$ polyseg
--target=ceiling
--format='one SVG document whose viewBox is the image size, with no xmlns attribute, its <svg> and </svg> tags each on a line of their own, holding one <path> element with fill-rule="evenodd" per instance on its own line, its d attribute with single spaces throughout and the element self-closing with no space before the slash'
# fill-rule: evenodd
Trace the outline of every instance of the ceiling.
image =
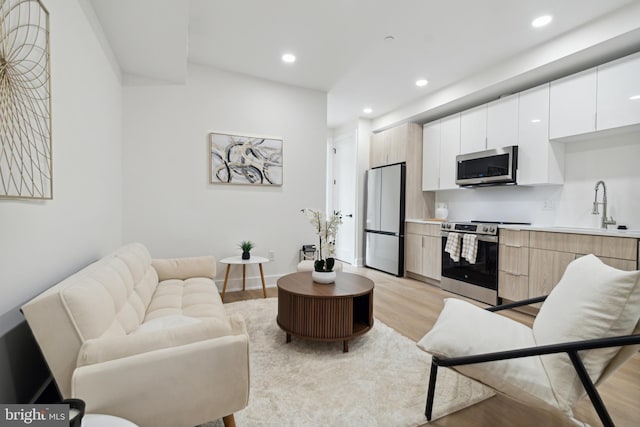
<svg viewBox="0 0 640 427">
<path fill-rule="evenodd" d="M 123 72 L 129 75 L 180 83 L 185 81 L 187 61 L 273 81 L 328 92 L 327 125 L 335 127 L 359 117 L 376 118 L 410 102 L 451 85 L 521 53 L 560 36 L 637 0 L 376 0 L 227 0 L 90 0 Z M 535 29 L 529 23 L 541 14 L 553 14 L 553 22 L 545 28 Z M 295 64 L 284 64 L 280 59 L 284 52 L 292 52 L 298 58 Z M 428 79 L 429 84 L 421 89 L 414 84 L 418 78 Z M 374 109 L 369 115 L 362 112 L 365 106 Z"/>
</svg>

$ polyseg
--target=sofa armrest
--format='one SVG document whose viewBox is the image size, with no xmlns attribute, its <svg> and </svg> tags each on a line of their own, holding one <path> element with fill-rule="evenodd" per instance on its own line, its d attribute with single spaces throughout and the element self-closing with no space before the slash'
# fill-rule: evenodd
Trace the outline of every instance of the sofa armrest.
<svg viewBox="0 0 640 427">
<path fill-rule="evenodd" d="M 214 279 L 216 274 L 216 259 L 212 256 L 204 256 L 200 257 L 177 258 L 167 259 L 153 259 L 152 264 L 158 275 L 160 281 L 171 279 L 177 279 L 184 280 L 195 277 L 205 277 Z"/>
<path fill-rule="evenodd" d="M 168 426 L 177 427 L 198 425 L 234 413 L 247 406 L 249 395 L 249 370 L 248 337 L 245 333 L 211 339 L 171 348 L 167 348 L 76 368 L 72 380 L 72 396 L 85 400 L 88 412 L 108 414 L 128 419 L 141 426 Z"/>
<path fill-rule="evenodd" d="M 246 334 L 246 328 L 242 316 L 237 313 L 229 317 L 205 319 L 196 323 L 164 329 L 118 336 L 91 339 L 84 342 L 78 354 L 77 365 L 79 367 L 147 353 L 153 351 L 186 345 L 209 339 L 232 335 Z"/>
</svg>

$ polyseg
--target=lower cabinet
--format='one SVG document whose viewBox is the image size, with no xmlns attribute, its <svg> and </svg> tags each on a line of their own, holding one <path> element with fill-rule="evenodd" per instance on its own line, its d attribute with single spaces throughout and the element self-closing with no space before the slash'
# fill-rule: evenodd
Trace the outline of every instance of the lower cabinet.
<svg viewBox="0 0 640 427">
<path fill-rule="evenodd" d="M 561 279 L 568 264 L 578 257 L 593 253 L 606 264 L 622 270 L 636 270 L 638 263 L 638 240 L 633 238 L 625 238 L 594 235 L 504 229 L 500 231 L 498 296 L 513 301 L 548 295 Z"/>
<path fill-rule="evenodd" d="M 407 223 L 405 237 L 405 269 L 407 273 L 412 273 L 413 277 L 420 279 L 420 276 L 439 281 L 441 278 L 441 247 L 440 226 L 436 224 Z"/>
</svg>

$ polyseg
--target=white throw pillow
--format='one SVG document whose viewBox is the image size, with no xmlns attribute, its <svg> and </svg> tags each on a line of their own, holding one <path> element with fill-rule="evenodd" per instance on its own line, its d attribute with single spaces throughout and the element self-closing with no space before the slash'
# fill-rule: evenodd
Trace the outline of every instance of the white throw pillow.
<svg viewBox="0 0 640 427">
<path fill-rule="evenodd" d="M 499 314 L 488 311 L 459 299 L 447 298 L 443 309 L 433 327 L 417 344 L 423 350 L 437 356 L 446 357 L 454 357 L 474 355 L 530 347 L 534 347 L 535 343 L 531 329 L 524 325 Z M 539 357 L 528 357 L 486 363 L 458 366 L 454 369 L 486 384 L 521 401 L 538 405 L 557 407 L 550 385 Z"/>
<path fill-rule="evenodd" d="M 186 325 L 194 324 L 202 321 L 197 318 L 181 315 L 170 315 L 157 318 L 143 323 L 135 330 L 131 333 L 152 332 L 150 331 L 164 330 Z"/>
<path fill-rule="evenodd" d="M 621 271 L 605 264 L 593 255 L 588 255 L 577 259 L 570 263 L 561 279 L 544 303 L 533 325 L 533 334 L 538 345 L 542 345 L 631 334 L 640 319 L 640 271 Z M 562 354 L 543 356 L 542 360 L 560 403 L 566 407 L 572 406 L 584 393 L 584 389 L 567 354 Z M 581 358 L 592 380 L 596 382 L 609 362 L 618 352 L 619 348 L 580 351 Z"/>
</svg>

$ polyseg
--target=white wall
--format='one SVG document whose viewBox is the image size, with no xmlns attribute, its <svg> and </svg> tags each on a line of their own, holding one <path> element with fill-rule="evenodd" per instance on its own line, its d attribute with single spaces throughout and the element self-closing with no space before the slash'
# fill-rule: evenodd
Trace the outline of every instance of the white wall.
<svg viewBox="0 0 640 427">
<path fill-rule="evenodd" d="M 257 244 L 252 254 L 266 257 L 269 251 L 274 251 L 276 261 L 263 265 L 268 284 L 274 284 L 277 276 L 295 271 L 301 244 L 316 241 L 312 228 L 300 210 L 304 207 L 325 209 L 326 125 L 326 93 L 293 87 L 201 66 L 189 64 L 187 85 L 126 87 L 124 91 L 124 240 L 144 242 L 154 257 L 193 256 L 211 254 L 218 259 L 239 254 L 238 242 L 249 239 Z M 282 186 L 248 186 L 209 184 L 209 167 L 207 134 L 212 131 L 283 138 L 284 182 Z M 241 268 L 232 269 L 228 289 L 241 287 Z M 248 287 L 259 286 L 256 266 L 247 268 Z M 218 263 L 219 287 L 225 275 L 222 265 Z"/>
<path fill-rule="evenodd" d="M 0 319 L 0 329 L 21 317 L 15 308 L 55 283 L 119 246 L 122 241 L 122 141 L 121 133 L 122 97 L 119 73 L 111 61 L 111 53 L 104 50 L 86 15 L 80 0 L 52 0 L 43 2 L 50 13 L 50 38 L 52 102 L 53 192 L 53 201 L 30 201 L 0 200 Z"/>
<path fill-rule="evenodd" d="M 576 227 L 599 227 L 600 216 L 591 215 L 595 183 L 599 180 L 604 180 L 607 186 L 608 202 L 608 215 L 612 215 L 619 225 L 626 225 L 631 229 L 640 229 L 640 133 L 636 132 L 566 143 L 565 152 L 565 183 L 561 186 L 527 187 L 522 186 L 508 187 L 495 187 L 451 190 L 437 193 L 436 203 L 448 203 L 450 220 L 494 220 L 528 222 L 540 225 L 550 225 Z M 602 189 L 599 189 L 598 201 L 602 199 Z"/>
</svg>

